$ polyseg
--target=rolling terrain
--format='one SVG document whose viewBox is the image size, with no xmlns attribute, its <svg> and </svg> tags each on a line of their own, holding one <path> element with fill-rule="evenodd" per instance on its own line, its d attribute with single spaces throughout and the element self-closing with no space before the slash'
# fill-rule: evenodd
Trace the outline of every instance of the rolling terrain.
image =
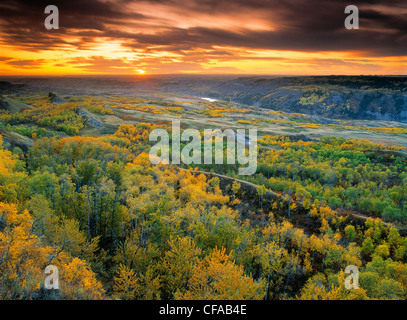
<svg viewBox="0 0 407 320">
<path fill-rule="evenodd" d="M 165 76 L 132 80 L 124 78 L 14 78 L 0 84 L 0 253 L 8 252 L 0 266 L 0 299 L 212 299 L 403 299 L 407 297 L 407 231 L 407 124 L 403 119 L 405 84 L 403 77 L 315 77 L 257 78 Z M 182 129 L 256 129 L 258 134 L 257 171 L 251 176 L 238 175 L 238 164 L 151 165 L 148 154 L 154 143 L 148 138 L 153 129 L 162 129 L 171 132 L 172 121 L 180 121 Z M 59 266 L 63 290 L 50 293 L 42 288 L 43 266 L 52 263 Z M 360 269 L 360 289 L 349 290 L 343 286 L 344 267 L 354 265 Z"/>
<path fill-rule="evenodd" d="M 334 119 L 349 120 L 378 120 L 407 122 L 407 77 L 403 76 L 313 76 L 291 77 L 271 77 L 249 76 L 245 77 L 229 76 L 196 76 L 192 75 L 184 76 L 156 75 L 158 76 L 112 77 L 89 77 L 77 78 L 73 77 L 43 78 L 14 78 L 13 82 L 37 89 L 54 90 L 64 93 L 90 91 L 101 94 L 111 94 L 118 93 L 122 94 L 159 92 L 167 94 L 175 93 L 199 97 L 205 97 L 257 107 L 293 113 L 301 113 Z"/>
</svg>

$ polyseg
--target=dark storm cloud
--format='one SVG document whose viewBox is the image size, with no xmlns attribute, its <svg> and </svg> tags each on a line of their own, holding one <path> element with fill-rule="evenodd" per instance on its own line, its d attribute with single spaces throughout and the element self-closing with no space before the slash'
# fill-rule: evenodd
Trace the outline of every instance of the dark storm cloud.
<svg viewBox="0 0 407 320">
<path fill-rule="evenodd" d="M 79 43 L 66 40 L 64 36 L 83 30 L 91 30 L 91 34 L 99 36 L 106 31 L 106 26 L 109 24 L 119 25 L 129 19 L 142 19 L 142 16 L 133 13 L 130 15 L 120 10 L 120 6 L 114 6 L 121 2 L 118 1 L 114 4 L 96 0 L 71 0 L 67 1 L 63 0 L 52 0 L 52 4 L 57 6 L 59 10 L 59 21 L 60 29 L 49 31 L 45 29 L 44 24 L 45 17 L 44 10 L 50 3 L 50 1 L 10 0 L 3 0 L 0 4 L 0 24 L 2 37 L 7 44 L 23 47 L 34 51 L 39 50 L 51 49 L 57 47 L 71 45 L 76 46 L 81 44 Z"/>
<path fill-rule="evenodd" d="M 52 1 L 60 10 L 60 30 L 47 31 L 44 27 L 44 8 L 49 4 L 44 1 L 19 1 L 3 0 L 0 5 L 2 34 L 3 41 L 32 51 L 62 47 L 82 48 L 100 37 L 122 40 L 122 45 L 129 48 L 140 49 L 159 46 L 158 50 L 163 50 L 180 53 L 184 50 L 209 49 L 215 46 L 227 46 L 257 49 L 294 50 L 303 51 L 349 51 L 358 50 L 367 51 L 370 56 L 394 56 L 407 54 L 407 2 L 398 0 L 390 2 L 383 0 L 355 1 L 336 0 L 332 1 L 300 0 L 193 0 L 141 1 L 63 0 Z M 211 15 L 215 21 L 219 20 L 219 27 L 199 25 L 184 27 L 175 26 L 168 22 L 161 16 L 156 18 L 154 13 L 147 15 L 137 12 L 137 4 L 157 4 L 158 11 L 161 7 L 170 8 L 186 17 L 196 18 L 197 23 L 202 15 Z M 222 25 L 222 17 L 226 16 L 243 22 L 258 18 L 269 20 L 273 28 L 257 30 L 242 27 L 238 30 Z M 344 26 L 345 15 L 344 10 L 348 4 L 358 5 L 360 12 L 360 30 L 346 30 Z M 74 35 L 80 39 L 71 40 Z M 131 1 L 133 5 L 129 10 Z"/>
</svg>

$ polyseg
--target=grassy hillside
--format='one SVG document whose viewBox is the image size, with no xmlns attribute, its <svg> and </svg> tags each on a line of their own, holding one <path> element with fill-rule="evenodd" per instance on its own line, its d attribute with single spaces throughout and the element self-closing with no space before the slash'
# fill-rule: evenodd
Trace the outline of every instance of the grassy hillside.
<svg viewBox="0 0 407 320">
<path fill-rule="evenodd" d="M 14 113 L 23 112 L 21 111 L 32 109 L 33 107 L 24 103 L 5 97 L 0 96 L 0 110 L 9 111 L 10 113 Z"/>
</svg>

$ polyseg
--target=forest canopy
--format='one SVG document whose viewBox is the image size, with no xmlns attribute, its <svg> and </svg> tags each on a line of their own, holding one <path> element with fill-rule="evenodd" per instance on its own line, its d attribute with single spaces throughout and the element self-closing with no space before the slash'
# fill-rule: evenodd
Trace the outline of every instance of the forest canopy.
<svg viewBox="0 0 407 320">
<path fill-rule="evenodd" d="M 166 120 L 149 121 L 138 117 L 142 115 L 179 117 L 197 115 L 220 121 L 229 116 L 247 117 L 239 125 L 261 126 L 265 121 L 245 116 L 251 109 L 228 108 L 225 104 L 201 103 L 200 112 L 190 111 L 179 103 L 120 97 L 100 98 L 82 96 L 54 106 L 45 98 L 24 97 L 19 100 L 34 107 L 14 113 L 2 110 L 0 119 L 0 299 L 7 299 L 238 299 L 406 299 L 407 290 L 407 241 L 405 230 L 407 215 L 407 162 L 403 146 L 373 142 L 369 140 L 328 136 L 313 140 L 286 134 L 260 133 L 258 141 L 258 167 L 253 176 L 238 176 L 238 166 L 225 164 L 152 165 L 148 153 L 152 145 L 148 134 L 157 127 L 170 132 L 170 122 Z M 60 290 L 47 290 L 44 286 L 44 269 L 51 264 L 59 268 Z M 359 269 L 359 289 L 345 288 L 345 268 L 351 264 Z M 291 115 L 292 121 L 283 125 L 320 126 L 301 121 L 303 115 Z M 404 132 L 377 130 L 382 135 L 404 135 Z M 119 117 L 131 123 L 109 124 Z M 271 117 L 287 117 L 283 112 L 268 113 Z M 93 126 L 90 117 L 98 120 L 103 126 Z M 89 113 L 79 112 L 84 107 Z"/>
</svg>

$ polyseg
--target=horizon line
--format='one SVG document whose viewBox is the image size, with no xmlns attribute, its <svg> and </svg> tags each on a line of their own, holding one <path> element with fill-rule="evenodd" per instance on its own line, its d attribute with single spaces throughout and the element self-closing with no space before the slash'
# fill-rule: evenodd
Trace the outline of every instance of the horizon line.
<svg viewBox="0 0 407 320">
<path fill-rule="evenodd" d="M 375 77 L 390 77 L 399 76 L 403 77 L 407 76 L 407 72 L 406 74 L 296 74 L 263 74 L 227 73 L 223 74 L 217 73 L 212 74 L 210 73 L 179 73 L 147 74 L 111 74 L 107 73 L 105 74 L 20 74 L 0 75 L 0 78 L 13 77 L 67 77 L 71 76 L 94 77 L 106 76 L 123 77 L 133 77 L 142 78 L 156 76 L 238 76 L 243 77 L 248 76 L 255 77 L 308 77 L 310 76 L 315 77 L 338 76 L 343 76 L 352 77 L 356 76 Z"/>
</svg>

